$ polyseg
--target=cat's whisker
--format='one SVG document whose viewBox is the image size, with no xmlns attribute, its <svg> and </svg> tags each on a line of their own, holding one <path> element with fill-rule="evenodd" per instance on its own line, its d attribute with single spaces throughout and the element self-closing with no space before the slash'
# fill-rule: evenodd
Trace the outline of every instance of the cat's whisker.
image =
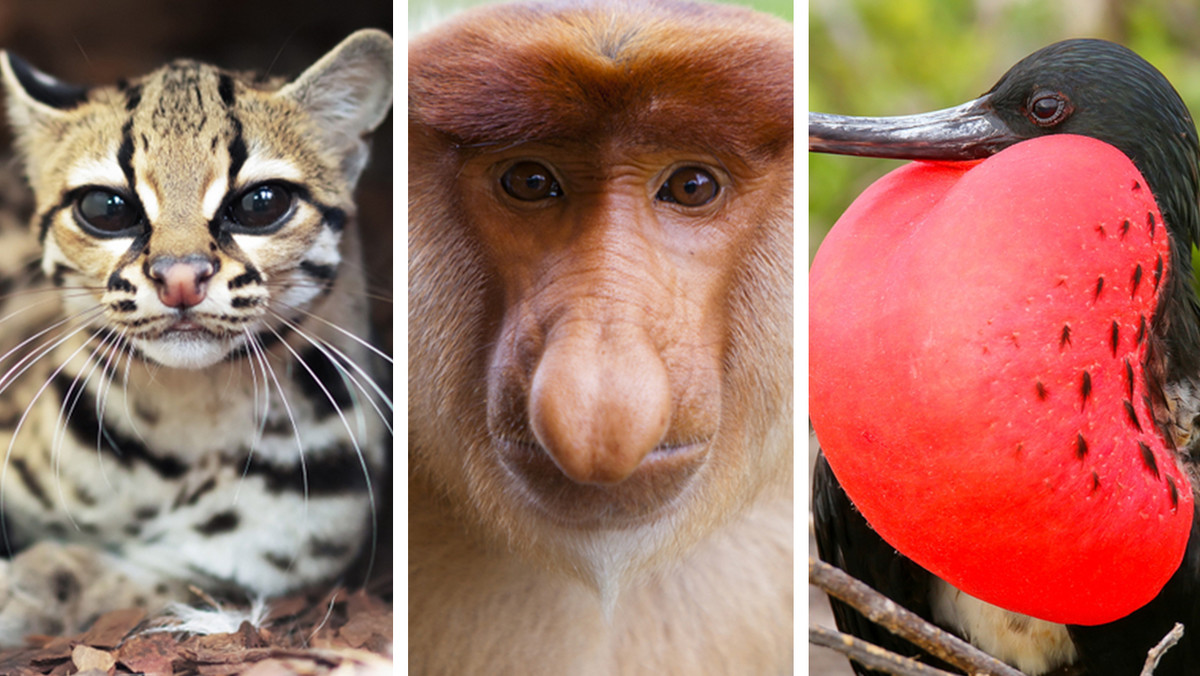
<svg viewBox="0 0 1200 676">
<path fill-rule="evenodd" d="M 290 310 L 296 312 L 321 323 L 331 328 L 367 349 L 385 361 L 391 366 L 394 362 L 392 356 L 376 347 L 368 341 L 352 333 L 319 315 L 304 308 L 288 305 L 284 306 Z M 281 313 L 272 311 L 275 316 L 281 320 L 286 319 Z"/>
<path fill-rule="evenodd" d="M 368 560 L 373 562 L 376 552 L 378 521 L 377 507 L 373 484 L 370 474 L 370 469 L 357 437 L 346 418 L 343 410 L 326 386 L 302 357 L 272 328 L 269 329 L 292 356 L 295 361 L 301 365 L 317 385 L 329 402 L 341 421 L 358 460 L 365 484 L 370 509 L 371 523 L 371 545 Z M 305 503 L 307 504 L 307 478 L 305 474 Z M 305 466 L 302 450 L 300 459 L 302 470 Z"/>
<path fill-rule="evenodd" d="M 304 531 L 308 530 L 309 496 L 308 470 L 305 458 L 303 443 L 299 435 L 299 428 L 284 389 L 280 383 L 274 370 L 269 364 L 267 353 L 255 338 L 250 341 L 265 373 L 269 374 L 274 383 L 295 435 L 297 445 L 298 459 L 301 475 L 303 492 L 301 521 Z M 287 568 L 291 569 L 300 553 L 297 549 L 289 561 Z M 247 471 L 252 461 L 252 453 L 247 458 L 246 467 Z"/>
<path fill-rule="evenodd" d="M 128 343 L 126 339 L 126 330 L 122 329 L 117 335 L 109 354 L 108 360 L 102 373 L 102 378 L 98 391 L 96 401 L 97 436 L 96 445 L 99 462 L 99 469 L 106 486 L 111 490 L 115 490 L 106 470 L 104 464 L 101 444 L 106 428 L 104 420 L 108 407 L 108 395 L 116 378 L 116 370 L 119 366 L 122 353 L 128 354 Z M 132 416 L 128 414 L 128 407 L 126 417 L 140 437 Z M 105 387 L 104 375 L 107 375 L 107 387 Z"/>
<path fill-rule="evenodd" d="M 81 332 L 88 327 L 88 323 L 84 321 L 64 335 L 60 334 L 58 338 L 50 338 L 26 354 L 3 373 L 0 377 L 0 393 L 4 392 L 13 382 L 31 368 L 34 363 L 66 341 Z M 0 356 L 1 363 L 33 341 L 67 323 L 74 321 L 89 311 L 86 311 L 66 318 L 34 334 L 7 352 Z"/>
<path fill-rule="evenodd" d="M 33 287 L 23 288 L 0 295 L 0 303 L 6 303 L 11 300 L 24 298 L 28 296 L 51 295 L 67 298 L 76 298 L 92 296 L 100 290 L 85 286 L 75 287 L 54 287 Z"/>
<path fill-rule="evenodd" d="M 72 512 L 70 503 L 65 496 L 61 474 L 62 445 L 68 432 L 67 425 L 91 378 L 101 365 L 101 355 L 116 343 L 117 331 L 107 328 L 103 328 L 96 331 L 85 341 L 85 345 L 89 344 L 98 336 L 103 335 L 99 344 L 85 357 L 85 365 L 73 378 L 66 392 L 62 394 L 58 417 L 54 424 L 51 447 L 51 456 L 59 502 L 71 526 L 76 530 L 81 530 Z M 102 388 L 104 370 L 100 368 Z"/>
<path fill-rule="evenodd" d="M 264 365 L 256 367 L 256 363 L 261 363 L 263 358 L 262 348 L 254 335 L 250 333 L 248 329 L 243 330 L 246 340 L 248 357 L 246 361 L 249 365 L 253 384 L 253 391 L 252 404 L 254 408 L 255 433 L 247 453 L 247 459 L 242 471 L 243 480 L 249 470 L 255 453 L 259 451 L 259 446 L 264 435 L 268 419 L 270 392 Z M 264 398 L 262 413 L 260 418 L 258 404 L 259 380 L 257 375 L 259 370 L 263 370 L 262 383 Z M 233 502 L 236 504 L 240 495 L 243 482 L 239 481 L 235 490 Z"/>
<path fill-rule="evenodd" d="M 100 330 L 97 330 L 56 367 L 44 381 L 33 396 L 29 400 L 11 433 L 10 441 L 4 455 L 3 463 L 0 467 L 0 487 L 7 486 L 7 475 L 15 443 L 24 424 L 36 403 L 55 378 L 61 373 L 72 360 L 88 346 L 92 338 L 99 334 Z M 6 494 L 0 489 L 0 531 L 6 550 L 11 553 L 11 543 L 9 539 L 4 507 Z M 85 329 L 86 325 L 78 327 L 62 337 L 51 346 L 41 353 L 39 359 Z M 0 387 L 0 393 L 7 386 Z"/>
<path fill-rule="evenodd" d="M 16 345 L 0 356 L 0 363 L 2 363 L 15 353 L 20 351 L 31 342 L 52 331 L 64 325 L 81 318 L 91 313 L 99 314 L 103 310 L 100 308 L 93 308 L 63 318 L 55 322 L 30 336 Z M 28 306 L 0 318 L 0 324 L 21 313 L 32 308 L 34 306 Z M 3 382 L 3 377 L 0 375 L 0 382 Z"/>
<path fill-rule="evenodd" d="M 314 335 L 307 332 L 297 325 L 278 313 L 272 313 L 279 321 L 316 348 L 333 364 L 343 378 L 364 394 L 367 401 L 385 425 L 389 434 L 393 433 L 390 415 L 384 413 L 375 399 L 382 401 L 390 414 L 394 412 L 392 399 L 368 372 L 338 348 Z M 363 379 L 346 370 L 347 365 Z M 366 385 L 361 381 L 366 380 Z"/>
<path fill-rule="evenodd" d="M 131 429 L 141 443 L 146 444 L 147 442 L 132 411 L 129 399 L 130 372 L 134 359 L 135 352 L 127 336 L 127 330 L 122 330 L 123 348 L 125 359 L 122 388 L 123 406 L 125 413 L 125 418 Z"/>
<path fill-rule="evenodd" d="M 251 454 L 258 447 L 265 435 L 271 412 L 270 405 L 271 401 L 270 388 L 266 373 L 256 366 L 256 360 L 247 360 L 251 370 L 253 390 L 252 404 L 256 417 L 255 434 L 251 446 Z M 252 335 L 248 329 L 243 329 L 248 341 L 253 342 L 262 350 L 256 337 Z M 262 402 L 261 411 L 259 407 L 259 395 L 260 391 L 262 396 Z"/>
<path fill-rule="evenodd" d="M 282 280 L 273 280 L 265 283 L 264 286 L 269 289 L 276 290 L 284 290 L 298 288 L 324 290 L 330 287 L 326 284 L 304 281 Z M 388 304 L 392 304 L 394 300 L 393 296 L 382 288 L 378 291 L 373 291 L 369 289 L 358 294 L 359 297 Z"/>
<path fill-rule="evenodd" d="M 86 387 L 86 384 L 100 364 L 98 353 L 104 350 L 109 340 L 115 337 L 116 331 L 112 329 L 102 328 L 93 333 L 86 342 L 90 342 L 100 335 L 104 334 L 99 345 L 86 356 L 84 365 L 72 379 L 71 384 L 63 394 L 59 409 L 59 414 L 54 426 L 54 433 L 52 437 L 52 455 L 59 451 L 67 432 L 66 422 L 71 416 Z"/>
</svg>

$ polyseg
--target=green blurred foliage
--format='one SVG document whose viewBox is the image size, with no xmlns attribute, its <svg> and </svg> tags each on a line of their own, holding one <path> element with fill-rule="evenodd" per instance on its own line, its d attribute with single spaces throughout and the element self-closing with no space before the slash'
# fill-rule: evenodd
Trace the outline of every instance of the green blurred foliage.
<svg viewBox="0 0 1200 676">
<path fill-rule="evenodd" d="M 409 34 L 415 34 L 461 9 L 483 4 L 491 4 L 499 0 L 410 0 L 408 4 Z M 722 4 L 734 4 L 748 6 L 783 18 L 789 21 L 793 20 L 794 0 L 720 0 Z"/>
<path fill-rule="evenodd" d="M 1140 54 L 1165 74 L 1196 116 L 1200 108 L 1200 4 L 1192 0 L 1066 0 L 1056 3 L 1030 0 L 811 0 L 809 7 L 809 109 L 816 111 L 853 115 L 894 115 L 924 112 L 956 105 L 984 93 L 1017 60 L 1041 47 L 1063 39 L 1078 37 L 1103 38 L 1124 44 Z M 875 179 L 901 162 L 811 153 L 809 157 L 809 262 L 825 234 L 851 201 Z"/>
</svg>

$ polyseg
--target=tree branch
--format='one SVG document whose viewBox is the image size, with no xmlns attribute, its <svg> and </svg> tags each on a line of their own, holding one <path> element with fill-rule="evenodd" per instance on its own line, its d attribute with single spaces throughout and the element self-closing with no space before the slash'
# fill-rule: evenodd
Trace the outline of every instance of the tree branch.
<svg viewBox="0 0 1200 676">
<path fill-rule="evenodd" d="M 930 666 L 910 658 L 901 656 L 873 644 L 850 635 L 822 627 L 810 627 L 810 643 L 829 648 L 844 654 L 849 658 L 866 667 L 898 676 L 956 676 L 950 673 Z"/>
<path fill-rule="evenodd" d="M 1162 657 L 1169 649 L 1177 644 L 1184 634 L 1184 626 L 1180 623 L 1176 623 L 1171 631 L 1155 646 L 1149 651 L 1140 676 L 1151 676 L 1157 667 L 1159 662 Z"/>
<path fill-rule="evenodd" d="M 837 568 L 810 556 L 809 567 L 809 582 L 848 604 L 873 622 L 920 647 L 931 654 L 968 673 L 998 676 L 1022 676 L 1021 672 L 930 623 Z"/>
</svg>

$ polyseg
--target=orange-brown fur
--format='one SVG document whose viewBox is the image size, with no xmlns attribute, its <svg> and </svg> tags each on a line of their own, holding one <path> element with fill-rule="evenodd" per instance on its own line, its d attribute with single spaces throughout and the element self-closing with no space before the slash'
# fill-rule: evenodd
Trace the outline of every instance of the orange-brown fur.
<svg viewBox="0 0 1200 676">
<path fill-rule="evenodd" d="M 414 41 L 410 50 L 410 408 L 410 672 L 414 674 L 769 674 L 790 672 L 792 656 L 792 51 L 789 25 L 742 9 L 671 1 L 503 5 L 469 13 Z M 535 161 L 553 170 L 565 196 L 536 202 L 514 201 L 500 186 L 500 175 L 519 161 Z M 722 185 L 712 203 L 687 207 L 654 199 L 659 187 L 680 167 L 702 167 Z"/>
</svg>

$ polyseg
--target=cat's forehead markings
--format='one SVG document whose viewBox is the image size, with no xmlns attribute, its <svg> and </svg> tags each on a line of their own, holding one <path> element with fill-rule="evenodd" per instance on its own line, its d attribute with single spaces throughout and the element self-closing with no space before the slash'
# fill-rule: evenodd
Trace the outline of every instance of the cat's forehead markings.
<svg viewBox="0 0 1200 676">
<path fill-rule="evenodd" d="M 144 214 L 149 222 L 154 223 L 159 217 L 160 207 L 156 190 L 148 181 L 138 181 L 136 185 L 135 190 L 141 203 Z"/>
<path fill-rule="evenodd" d="M 238 185 L 250 185 L 255 183 L 272 179 L 279 179 L 300 182 L 305 179 L 305 175 L 298 166 L 284 159 L 265 157 L 258 155 L 252 155 L 246 159 L 238 174 L 237 179 Z"/>
<path fill-rule="evenodd" d="M 70 188 L 74 188 L 89 185 L 105 186 L 115 188 L 123 188 L 127 186 L 126 177 L 116 159 L 115 156 L 101 159 L 97 158 L 89 158 L 78 160 L 70 169 L 67 174 L 66 183 Z"/>
<path fill-rule="evenodd" d="M 210 220 L 214 217 L 223 200 L 228 189 L 228 182 L 227 177 L 223 174 L 218 174 L 205 190 L 202 201 L 202 212 L 205 219 Z"/>
</svg>

